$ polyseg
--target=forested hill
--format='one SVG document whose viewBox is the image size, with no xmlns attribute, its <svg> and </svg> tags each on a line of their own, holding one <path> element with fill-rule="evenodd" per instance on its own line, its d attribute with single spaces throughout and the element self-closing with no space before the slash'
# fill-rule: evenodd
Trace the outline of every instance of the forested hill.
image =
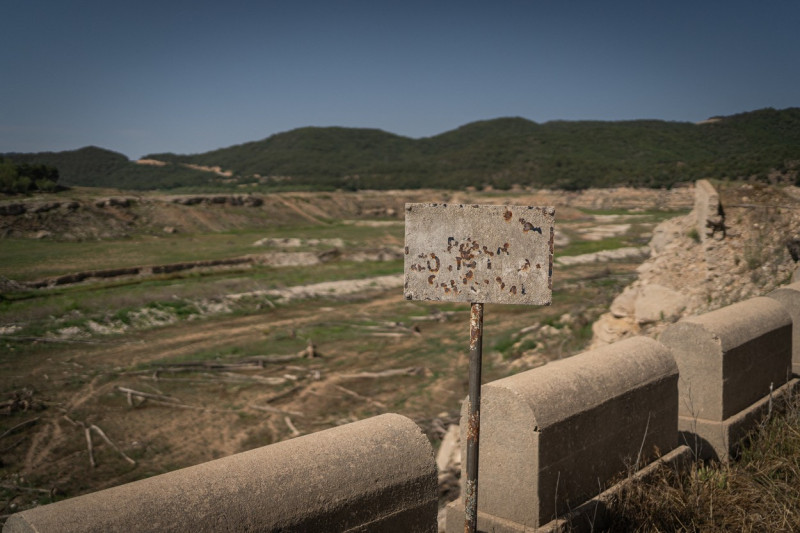
<svg viewBox="0 0 800 533">
<path fill-rule="evenodd" d="M 59 184 L 68 186 L 75 185 L 94 187 L 108 187 L 124 189 L 164 189 L 205 184 L 209 181 L 209 174 L 182 166 L 172 165 L 157 167 L 139 165 L 129 160 L 125 155 L 98 147 L 91 146 L 76 150 L 57 152 L 19 153 L 9 153 L 0 155 L 16 163 L 33 164 L 42 164 L 57 168 L 60 177 Z"/>
<path fill-rule="evenodd" d="M 767 109 L 712 119 L 699 124 L 646 120 L 613 122 L 591 121 L 557 121 L 540 124 L 521 118 L 505 118 L 476 122 L 430 138 L 412 139 L 373 129 L 304 127 L 260 140 L 196 155 L 152 154 L 144 158 L 170 163 L 161 167 L 127 164 L 139 168 L 122 183 L 112 182 L 121 170 L 74 175 L 54 161 L 40 161 L 58 166 L 63 180 L 70 183 L 138 188 L 157 188 L 214 183 L 224 187 L 250 183 L 279 187 L 373 189 L 430 187 L 461 188 L 468 186 L 506 188 L 514 184 L 571 189 L 598 186 L 633 185 L 659 187 L 700 178 L 761 178 L 781 173 L 795 181 L 800 164 L 800 107 L 781 110 Z M 232 178 L 190 169 L 186 164 L 214 167 L 233 172 Z"/>
</svg>

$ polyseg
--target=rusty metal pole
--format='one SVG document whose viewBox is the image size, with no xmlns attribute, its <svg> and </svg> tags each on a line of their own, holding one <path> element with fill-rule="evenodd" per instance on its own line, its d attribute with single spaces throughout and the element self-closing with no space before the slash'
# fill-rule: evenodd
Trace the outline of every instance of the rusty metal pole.
<svg viewBox="0 0 800 533">
<path fill-rule="evenodd" d="M 469 415 L 467 433 L 467 447 L 466 468 L 467 478 L 465 488 L 465 533 L 476 533 L 477 529 L 479 444 L 480 422 L 480 407 L 483 327 L 483 303 L 471 303 L 470 326 L 470 357 L 469 380 Z"/>
</svg>

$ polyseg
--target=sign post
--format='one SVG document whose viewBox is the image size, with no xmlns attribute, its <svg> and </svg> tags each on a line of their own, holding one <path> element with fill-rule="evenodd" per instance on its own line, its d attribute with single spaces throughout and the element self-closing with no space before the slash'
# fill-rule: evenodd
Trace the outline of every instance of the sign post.
<svg viewBox="0 0 800 533">
<path fill-rule="evenodd" d="M 555 211 L 553 207 L 447 204 L 426 204 L 406 204 L 404 282 L 405 298 L 411 300 L 445 301 L 470 303 L 470 353 L 465 496 L 465 532 L 474 533 L 477 528 L 481 369 L 484 303 L 550 305 L 552 297 L 552 272 Z"/>
</svg>

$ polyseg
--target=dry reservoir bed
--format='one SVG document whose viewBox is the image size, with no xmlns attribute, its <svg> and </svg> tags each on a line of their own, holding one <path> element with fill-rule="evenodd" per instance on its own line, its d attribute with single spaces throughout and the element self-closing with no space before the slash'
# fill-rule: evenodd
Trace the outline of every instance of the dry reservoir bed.
<svg viewBox="0 0 800 533">
<path fill-rule="evenodd" d="M 398 217 L 327 219 L 317 214 L 313 223 L 306 217 L 219 231 L 165 234 L 144 231 L 121 238 L 91 241 L 8 239 L 0 242 L 11 258 L 0 270 L 5 279 L 24 281 L 90 269 L 230 257 L 266 251 L 285 253 L 335 254 L 318 263 L 281 265 L 254 264 L 97 280 L 33 290 L 5 281 L 0 306 L 0 385 L 3 395 L 0 446 L 5 514 L 36 504 L 101 489 L 386 412 L 398 412 L 417 420 L 437 446 L 448 423 L 456 422 L 461 400 L 466 394 L 469 305 L 404 301 L 401 262 L 391 251 L 403 247 L 403 223 Z M 486 306 L 484 346 L 484 382 L 580 352 L 591 339 L 591 324 L 634 277 L 642 256 L 621 254 L 597 261 L 555 266 L 552 307 Z M 644 245 L 655 223 L 676 214 L 652 209 L 590 211 L 556 206 L 556 258 Z M 509 197 L 477 197 L 481 203 L 504 203 Z M 514 204 L 537 198 L 513 198 Z"/>
</svg>

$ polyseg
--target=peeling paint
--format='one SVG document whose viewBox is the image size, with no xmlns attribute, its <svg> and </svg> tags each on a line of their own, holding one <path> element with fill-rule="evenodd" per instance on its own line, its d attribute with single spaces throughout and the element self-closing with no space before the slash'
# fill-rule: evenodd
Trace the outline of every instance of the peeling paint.
<svg viewBox="0 0 800 533">
<path fill-rule="evenodd" d="M 406 215 L 405 293 L 410 299 L 448 301 L 548 305 L 551 300 L 552 287 L 553 209 L 549 207 L 423 204 L 408 204 Z M 489 280 L 497 280 L 496 285 Z"/>
</svg>

